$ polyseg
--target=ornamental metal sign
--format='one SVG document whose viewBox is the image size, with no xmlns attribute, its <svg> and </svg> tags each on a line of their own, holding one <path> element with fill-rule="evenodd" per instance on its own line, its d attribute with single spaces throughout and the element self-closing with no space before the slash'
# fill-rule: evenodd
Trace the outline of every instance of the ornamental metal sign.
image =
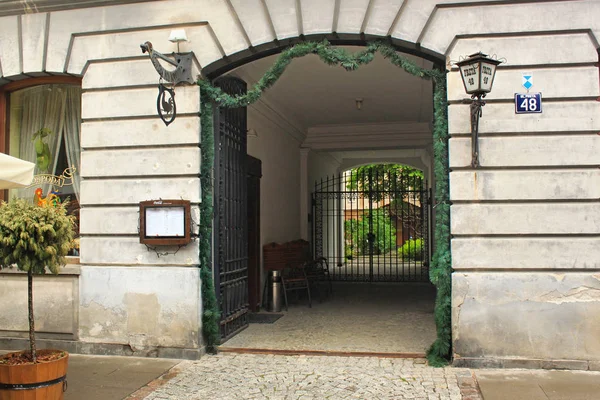
<svg viewBox="0 0 600 400">
<path fill-rule="evenodd" d="M 167 126 L 174 121 L 176 116 L 176 111 L 175 94 L 174 89 L 168 88 L 161 84 L 159 84 L 159 91 L 157 99 L 157 110 L 158 114 L 161 119 L 165 124 Z"/>
<path fill-rule="evenodd" d="M 542 93 L 528 93 L 526 94 L 515 94 L 515 114 L 542 113 Z"/>
<path fill-rule="evenodd" d="M 56 188 L 60 188 L 66 186 L 73 185 L 74 175 L 76 171 L 76 167 L 69 167 L 64 170 L 61 175 L 45 174 L 34 175 L 32 182 L 26 187 L 38 186 L 44 184 L 49 184 Z"/>
</svg>

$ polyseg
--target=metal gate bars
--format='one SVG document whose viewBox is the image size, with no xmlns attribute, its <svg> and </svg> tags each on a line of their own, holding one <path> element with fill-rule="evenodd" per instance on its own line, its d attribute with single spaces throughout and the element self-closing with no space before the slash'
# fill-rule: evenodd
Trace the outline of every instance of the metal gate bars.
<svg viewBox="0 0 600 400">
<path fill-rule="evenodd" d="M 215 203 L 214 270 L 215 289 L 221 312 L 220 330 L 222 341 L 226 340 L 249 325 L 248 283 L 248 242 L 247 209 L 247 127 L 246 108 L 228 108 L 220 107 L 215 115 L 215 174 L 214 179 L 216 190 Z M 224 77 L 214 83 L 230 94 L 242 94 L 246 92 L 246 83 L 238 78 Z"/>
<path fill-rule="evenodd" d="M 429 281 L 430 242 L 431 194 L 421 174 L 410 168 L 405 171 L 401 168 L 367 168 L 353 169 L 316 183 L 312 199 L 312 233 L 313 253 L 315 257 L 325 256 L 329 261 L 332 279 L 339 281 L 406 282 L 410 281 L 425 282 Z"/>
</svg>

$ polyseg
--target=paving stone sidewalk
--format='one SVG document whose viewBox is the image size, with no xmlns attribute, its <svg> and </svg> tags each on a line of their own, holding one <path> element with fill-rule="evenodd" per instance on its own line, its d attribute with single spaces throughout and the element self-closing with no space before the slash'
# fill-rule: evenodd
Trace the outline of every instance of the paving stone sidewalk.
<svg viewBox="0 0 600 400">
<path fill-rule="evenodd" d="M 152 392 L 138 393 L 129 398 L 152 400 L 178 399 L 267 399 L 271 400 L 298 399 L 387 399 L 458 400 L 462 399 L 459 381 L 465 382 L 467 392 L 474 387 L 470 382 L 471 373 L 468 369 L 452 368 L 434 368 L 427 366 L 422 359 L 381 358 L 373 357 L 296 356 L 221 353 L 215 356 L 205 356 L 197 361 L 186 361 L 179 364 L 175 373 L 171 372 L 168 380 L 150 385 Z M 465 398 L 480 399 L 476 389 L 466 393 Z"/>
</svg>

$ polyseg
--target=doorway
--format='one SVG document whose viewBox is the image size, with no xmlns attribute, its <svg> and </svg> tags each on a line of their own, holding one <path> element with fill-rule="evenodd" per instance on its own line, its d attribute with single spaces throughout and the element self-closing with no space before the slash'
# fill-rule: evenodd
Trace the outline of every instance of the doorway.
<svg viewBox="0 0 600 400">
<path fill-rule="evenodd" d="M 424 155 L 431 155 L 426 162 L 430 171 L 433 170 L 432 155 L 433 155 L 432 144 L 431 122 L 432 114 L 431 110 L 432 96 L 432 87 L 430 82 L 429 86 L 419 87 L 418 90 L 411 90 L 407 89 L 403 92 L 410 93 L 418 92 L 421 93 L 429 93 L 428 96 L 423 95 L 426 100 L 424 105 L 419 105 L 414 112 L 405 108 L 398 108 L 394 99 L 386 98 L 382 100 L 383 96 L 379 96 L 378 101 L 382 101 L 387 107 L 373 107 L 377 111 L 366 114 L 368 107 L 362 106 L 363 114 L 353 114 L 349 122 L 353 123 L 353 127 L 362 124 L 361 119 L 365 116 L 370 116 L 369 123 L 377 124 L 377 120 L 386 120 L 378 126 L 378 141 L 373 140 L 373 132 L 366 129 L 354 135 L 347 134 L 336 128 L 329 130 L 335 133 L 325 140 L 333 140 L 337 133 L 338 145 L 343 146 L 347 146 L 350 141 L 354 147 L 350 149 L 347 147 L 337 149 L 338 151 L 347 150 L 352 150 L 373 151 L 378 152 L 382 150 L 396 150 L 401 149 L 416 154 L 416 150 L 422 151 Z M 311 104 L 312 108 L 312 112 L 302 113 L 305 121 L 315 123 L 326 123 L 329 121 L 339 124 L 344 122 L 343 118 L 347 117 L 349 113 L 340 111 L 330 112 L 338 105 L 344 106 L 340 100 L 342 92 L 335 90 L 336 96 L 328 98 L 330 102 L 323 106 L 322 101 L 325 96 L 321 93 L 317 95 L 314 92 L 312 95 L 307 91 L 311 86 L 307 80 L 299 79 L 301 80 L 291 78 L 286 82 L 302 82 L 303 96 L 310 95 L 313 100 Z M 261 193 L 261 201 L 276 198 L 279 196 L 288 194 L 290 192 L 297 191 L 297 187 L 293 186 L 298 184 L 298 179 L 294 177 L 294 174 L 287 164 L 285 169 L 275 165 L 269 165 L 269 162 L 263 164 L 269 172 L 269 174 L 266 174 L 265 182 L 270 182 L 274 175 L 282 176 L 288 174 L 280 183 L 276 188 L 276 192 L 271 192 L 267 195 Z M 375 79 L 374 81 L 364 82 L 359 86 L 360 79 L 352 82 L 356 84 L 352 87 L 361 87 L 371 93 L 377 98 L 377 90 L 386 90 L 392 83 L 381 78 L 380 74 L 368 73 L 363 75 L 363 79 Z M 420 257 L 425 259 L 420 265 L 421 269 L 417 272 L 416 268 L 409 269 L 408 274 L 393 274 L 401 277 L 396 280 L 408 280 L 412 277 L 416 278 L 418 275 L 418 279 L 413 280 L 417 282 L 421 279 L 426 280 L 430 247 L 427 243 L 424 247 L 427 253 L 424 256 L 421 249 Z M 387 124 L 392 123 L 399 124 L 396 122 L 390 121 L 389 118 L 409 119 L 415 115 L 419 119 L 408 127 L 409 132 L 405 135 L 401 132 L 397 135 L 389 130 L 386 131 Z M 369 249 L 362 253 L 370 259 L 368 264 L 367 273 L 363 273 L 361 277 L 368 276 L 367 282 L 371 282 L 372 286 L 379 283 L 376 277 L 383 276 L 385 279 L 393 275 L 384 273 L 383 275 L 375 271 L 375 265 L 372 259 L 375 254 L 373 249 Z M 278 144 L 273 145 L 274 140 L 263 140 L 268 137 L 274 139 L 274 136 L 265 135 L 264 130 L 267 123 L 260 129 L 253 129 L 256 137 L 262 139 L 262 145 L 272 153 L 282 153 L 281 149 Z M 414 207 L 408 207 L 413 214 L 417 214 L 417 208 L 423 209 L 424 211 L 418 211 L 421 221 L 425 220 L 427 227 L 427 236 L 425 242 L 429 241 L 428 230 L 429 232 L 428 223 L 430 218 L 428 205 L 429 201 L 429 196 L 421 198 L 418 202 L 427 203 L 427 207 L 418 207 L 413 203 L 409 203 Z M 268 101 L 265 101 L 266 107 L 259 111 L 264 113 L 265 108 L 269 114 L 266 119 L 272 122 L 284 131 L 286 130 L 285 123 L 280 123 L 282 114 L 275 112 L 269 112 L 270 106 Z M 317 143 L 318 138 L 311 134 L 319 130 L 305 129 L 307 134 L 303 141 L 300 141 L 300 145 L 308 144 L 312 149 L 324 142 Z M 287 99 L 291 101 L 289 105 L 294 106 L 290 108 L 296 108 L 295 106 L 302 102 L 302 96 L 296 96 L 297 91 L 287 87 L 287 94 L 293 94 L 293 100 L 288 95 Z M 296 233 L 296 237 L 286 238 L 282 238 L 264 235 L 270 239 L 263 241 L 263 246 L 267 242 L 274 241 L 285 242 L 296 239 L 300 236 Z M 290 225 L 287 220 L 273 219 L 270 224 L 263 223 L 263 226 L 286 223 L 291 227 L 291 231 L 297 229 Z M 308 71 L 318 76 L 322 73 L 312 66 L 309 68 L 303 68 L 304 71 Z M 367 236 L 367 243 L 373 240 L 372 236 L 376 234 L 376 230 L 369 229 Z M 247 80 L 252 84 L 253 80 L 244 76 L 244 71 L 241 70 L 236 72 L 236 75 Z M 350 87 L 342 82 L 337 76 L 336 79 L 329 80 L 329 82 L 337 82 L 345 88 Z M 294 201 L 281 202 L 289 209 L 293 209 Z M 280 102 L 276 101 L 275 103 L 269 103 L 284 107 L 286 103 L 282 101 Z M 331 268 L 339 268 L 337 264 L 342 262 L 336 259 L 335 265 Z M 404 238 L 404 232 L 401 232 L 401 239 L 410 239 L 410 236 Z M 223 126 L 228 126 L 227 121 L 225 124 L 219 123 L 219 130 Z M 287 134 L 291 136 L 289 132 L 279 132 L 280 136 Z M 338 160 L 338 165 L 334 168 L 339 168 L 339 164 L 343 164 L 343 160 Z M 273 207 L 263 207 L 271 213 Z M 308 175 L 310 180 L 311 173 L 314 177 L 314 171 L 309 171 Z M 322 152 L 328 150 L 322 147 L 318 149 Z M 307 163 L 312 164 L 314 161 L 309 158 Z M 376 192 L 371 189 L 369 196 Z M 271 174 L 272 170 L 276 170 L 277 174 Z M 375 290 L 370 292 L 375 294 L 379 291 Z M 328 127 L 323 127 L 322 130 L 328 130 Z M 372 215 L 366 219 L 374 219 Z M 357 106 L 356 108 L 359 112 L 361 108 Z M 340 139 L 346 141 L 340 144 Z M 409 292 L 410 291 L 401 289 L 400 291 Z M 376 105 L 375 100 L 370 103 Z M 372 207 L 370 208 L 381 208 L 380 206 Z M 301 218 L 307 217 L 307 215 L 302 215 Z M 331 94 L 331 89 L 326 90 Z M 419 77 L 413 77 L 419 81 Z M 350 104 L 354 105 L 354 99 Z M 421 128 L 427 126 L 427 130 Z M 429 289 L 433 288 L 425 284 Z M 397 74 L 398 69 L 393 72 Z M 260 76 L 260 72 L 255 75 Z M 251 93 L 256 94 L 256 90 Z M 279 117 L 279 122 L 275 120 Z M 423 193 L 423 197 L 428 194 Z M 264 219 L 263 214 L 260 219 Z M 432 329 L 433 334 L 436 329 Z M 349 95 L 346 92 L 344 96 Z M 302 196 L 296 196 L 297 199 Z M 426 216 L 421 214 L 425 212 Z M 270 64 L 269 60 L 265 61 Z M 317 100 L 321 100 L 320 104 Z M 304 183 L 300 182 L 300 186 Z M 408 275 L 408 279 L 404 278 Z M 275 139 L 280 141 L 280 138 Z M 295 149 L 298 149 L 298 144 Z M 424 187 L 421 184 L 421 189 Z M 433 321 L 432 315 L 430 318 Z M 260 158 L 265 161 L 261 156 Z M 298 162 L 295 167 L 297 168 Z M 404 87 L 408 87 L 406 84 Z M 254 110 L 258 111 L 258 108 Z M 427 191 L 419 190 L 423 192 Z M 312 59 L 315 60 L 314 56 Z"/>
</svg>

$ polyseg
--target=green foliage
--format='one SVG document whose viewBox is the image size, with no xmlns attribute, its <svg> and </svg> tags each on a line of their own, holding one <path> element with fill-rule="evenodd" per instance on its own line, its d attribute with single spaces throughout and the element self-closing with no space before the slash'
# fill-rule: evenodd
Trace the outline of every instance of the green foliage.
<svg viewBox="0 0 600 400">
<path fill-rule="evenodd" d="M 377 209 L 370 212 L 365 212 L 361 219 L 352 219 L 344 221 L 344 230 L 346 241 L 346 248 L 345 253 L 355 255 L 366 255 L 370 254 L 369 238 L 370 217 L 372 214 L 373 242 L 373 255 L 385 254 L 396 248 L 396 229 L 391 220 L 389 214 L 386 209 Z"/>
<path fill-rule="evenodd" d="M 350 191 L 360 191 L 369 192 L 369 198 L 375 201 L 389 200 L 389 215 L 402 221 L 403 226 L 408 229 L 415 236 L 421 236 L 423 224 L 420 205 L 410 191 L 424 189 L 424 177 L 422 171 L 405 165 L 395 164 L 370 164 L 351 169 L 346 184 L 346 189 Z M 404 197 L 395 197 L 396 193 L 404 193 Z"/>
<path fill-rule="evenodd" d="M 404 259 L 408 259 L 418 261 L 422 260 L 423 256 L 423 240 L 419 238 L 417 239 L 410 239 L 405 242 L 402 247 L 398 248 L 398 252 L 402 257 Z"/>
<path fill-rule="evenodd" d="M 253 103 L 259 99 L 263 92 L 269 88 L 278 80 L 292 60 L 310 54 L 316 54 L 325 63 L 332 66 L 339 66 L 348 71 L 355 70 L 361 65 L 369 64 L 374 58 L 375 53 L 379 52 L 393 64 L 403 69 L 412 75 L 428 79 L 445 79 L 445 73 L 440 71 L 423 69 L 397 52 L 394 47 L 381 41 L 369 43 L 364 50 L 352 54 L 342 48 L 333 47 L 327 40 L 322 42 L 306 42 L 297 44 L 283 51 L 274 64 L 263 76 L 246 94 L 233 96 L 225 93 L 222 89 L 214 86 L 206 80 L 199 80 L 198 83 L 204 93 L 219 106 L 229 108 L 243 107 Z"/>
<path fill-rule="evenodd" d="M 437 366 L 446 365 L 451 358 L 452 351 L 451 346 L 452 335 L 451 322 L 451 276 L 452 272 L 450 246 L 450 215 L 449 192 L 448 133 L 446 82 L 445 76 L 434 79 L 434 117 L 433 138 L 434 160 L 434 172 L 436 180 L 435 196 L 436 212 L 436 219 L 434 237 L 435 248 L 430 269 L 430 279 L 437 289 L 435 310 L 434 314 L 437 330 L 437 338 L 427 352 L 427 357 L 430 365 Z"/>
<path fill-rule="evenodd" d="M 199 251 L 202 301 L 203 307 L 202 319 L 203 333 L 206 343 L 207 352 L 215 354 L 220 343 L 220 313 L 216 298 L 213 278 L 211 270 L 211 243 L 213 212 L 213 203 L 212 170 L 214 158 L 213 113 L 213 105 L 207 95 L 201 91 L 201 154 L 202 158 L 200 176 L 202 191 L 202 200 L 200 204 L 200 215 L 199 234 L 200 238 Z"/>
<path fill-rule="evenodd" d="M 379 192 L 392 191 L 405 191 L 411 188 L 412 185 L 421 185 L 423 177 L 422 171 L 405 165 L 395 164 L 370 164 L 351 169 L 349 178 L 346 185 L 347 189 L 354 191 L 358 190 L 365 191 L 370 190 Z"/>
<path fill-rule="evenodd" d="M 65 264 L 65 257 L 71 247 L 74 234 L 74 217 L 67 215 L 66 203 L 55 206 L 37 206 L 24 199 L 17 199 L 0 203 L 0 269 L 15 266 L 20 270 L 37 274 L 44 274 L 47 268 L 50 272 L 57 274 L 60 267 Z"/>
<path fill-rule="evenodd" d="M 344 49 L 332 47 L 327 41 L 300 43 L 283 51 L 269 70 L 245 95 L 230 96 L 204 79 L 197 82 L 201 89 L 203 103 L 202 112 L 202 136 L 203 164 L 201 176 L 203 193 L 209 189 L 212 197 L 212 183 L 209 175 L 205 174 L 205 166 L 210 170 L 213 165 L 212 141 L 213 137 L 212 122 L 205 114 L 208 108 L 203 105 L 211 101 L 218 106 L 230 108 L 244 107 L 257 101 L 263 93 L 278 80 L 292 60 L 310 54 L 316 54 L 328 65 L 339 66 L 349 71 L 372 62 L 377 51 L 394 65 L 415 76 L 433 80 L 434 92 L 434 115 L 433 128 L 434 172 L 436 180 L 435 200 L 436 206 L 435 249 L 430 270 L 430 280 L 436 285 L 437 291 L 435 315 L 438 337 L 428 351 L 427 355 L 430 365 L 440 366 L 446 364 L 451 356 L 450 294 L 451 289 L 450 214 L 448 180 L 449 176 L 448 159 L 448 135 L 446 77 L 446 71 L 424 69 L 399 54 L 394 47 L 381 41 L 369 43 L 364 50 L 351 54 Z M 203 323 L 209 349 L 219 341 L 207 337 L 218 330 L 218 307 L 207 320 L 211 324 Z M 201 257 L 210 257 L 210 234 L 204 232 L 201 236 Z M 212 202 L 203 201 L 201 213 L 209 216 L 208 224 L 201 226 L 212 227 Z M 214 296 L 214 288 L 205 291 L 203 278 L 203 304 L 207 304 L 205 296 Z M 205 270 L 209 258 L 202 261 L 203 274 L 208 278 L 211 272 Z M 206 139 L 211 140 L 209 145 L 204 144 Z M 210 151 L 210 156 L 205 155 L 204 151 Z M 208 251 L 202 249 L 208 246 Z"/>
</svg>

